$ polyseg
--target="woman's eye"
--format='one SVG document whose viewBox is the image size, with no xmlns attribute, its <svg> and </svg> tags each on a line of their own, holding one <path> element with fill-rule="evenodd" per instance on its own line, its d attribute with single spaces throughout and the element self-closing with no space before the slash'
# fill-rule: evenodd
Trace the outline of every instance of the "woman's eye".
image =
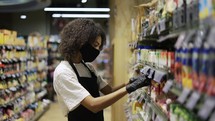
<svg viewBox="0 0 215 121">
<path fill-rule="evenodd" d="M 94 43 L 94 47 L 100 46 L 99 45 L 99 43 Z"/>
</svg>

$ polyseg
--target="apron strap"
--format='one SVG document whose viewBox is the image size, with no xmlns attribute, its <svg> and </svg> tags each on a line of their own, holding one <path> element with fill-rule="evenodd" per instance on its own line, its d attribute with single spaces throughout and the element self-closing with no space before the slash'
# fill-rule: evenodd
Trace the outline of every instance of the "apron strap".
<svg viewBox="0 0 215 121">
<path fill-rule="evenodd" d="M 80 62 L 88 69 L 91 74 L 92 78 L 94 76 L 96 76 L 95 73 L 91 70 L 89 68 L 83 61 Z"/>
<path fill-rule="evenodd" d="M 73 63 L 69 62 L 69 63 L 72 67 L 76 74 L 79 80 L 80 77 L 78 72 L 76 68 Z M 92 77 L 95 76 L 94 72 L 92 72 L 86 64 L 82 61 L 81 62 L 89 71 Z"/>
<path fill-rule="evenodd" d="M 69 63 L 73 69 L 76 74 L 78 79 L 80 78 L 79 74 L 76 68 L 73 63 L 69 62 Z"/>
</svg>

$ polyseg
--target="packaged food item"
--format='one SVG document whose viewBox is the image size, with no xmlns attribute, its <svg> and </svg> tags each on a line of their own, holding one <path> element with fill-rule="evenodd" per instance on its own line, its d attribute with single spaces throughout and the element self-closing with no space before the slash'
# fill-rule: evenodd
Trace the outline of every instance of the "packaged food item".
<svg viewBox="0 0 215 121">
<path fill-rule="evenodd" d="M 175 72 L 174 71 L 175 57 L 175 53 L 170 51 L 168 53 L 168 68 L 169 68 L 171 73 Z"/>
<path fill-rule="evenodd" d="M 175 53 L 175 58 L 177 59 L 175 59 L 174 74 L 175 79 L 178 84 L 182 85 L 182 49 L 180 48 L 181 49 L 177 49 Z"/>
<path fill-rule="evenodd" d="M 209 53 L 209 63 L 210 67 L 209 65 L 208 76 L 208 81 L 206 86 L 207 92 L 207 94 L 211 96 L 215 96 L 215 48 L 214 39 L 215 29 L 213 26 L 210 31 L 210 33 L 208 37 L 207 41 L 210 46 Z"/>
<path fill-rule="evenodd" d="M 202 20 L 212 15 L 213 13 L 213 7 L 212 0 L 199 0 L 199 15 L 201 20 Z"/>
<path fill-rule="evenodd" d="M 211 65 L 209 65 L 209 59 L 210 61 L 209 53 L 210 55 L 209 50 L 210 50 L 209 47 L 208 43 L 206 42 L 205 41 L 204 46 L 201 61 L 200 75 L 199 77 L 200 81 L 199 86 L 199 91 L 202 92 L 206 92 L 206 86 L 208 79 L 209 73 L 209 69 Z"/>
</svg>

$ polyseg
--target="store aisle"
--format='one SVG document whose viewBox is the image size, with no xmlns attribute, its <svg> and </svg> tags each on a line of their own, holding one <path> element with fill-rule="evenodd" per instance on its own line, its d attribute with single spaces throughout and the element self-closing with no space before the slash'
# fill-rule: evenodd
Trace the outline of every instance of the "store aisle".
<svg viewBox="0 0 215 121">
<path fill-rule="evenodd" d="M 52 103 L 50 104 L 50 108 L 48 110 L 38 121 L 67 121 L 66 117 L 63 116 L 61 111 L 60 106 L 57 102 Z"/>
<path fill-rule="evenodd" d="M 63 116 L 61 111 L 59 103 L 55 102 L 56 103 L 51 103 L 49 110 L 37 121 L 51 121 L 49 120 L 54 121 L 67 121 L 67 118 Z M 110 107 L 104 110 L 104 117 L 105 121 L 111 121 L 111 107 Z"/>
</svg>

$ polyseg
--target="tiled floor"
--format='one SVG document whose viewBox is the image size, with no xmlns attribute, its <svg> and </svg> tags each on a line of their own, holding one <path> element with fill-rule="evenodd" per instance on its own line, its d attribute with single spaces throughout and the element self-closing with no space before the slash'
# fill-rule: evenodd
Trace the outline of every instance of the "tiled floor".
<svg viewBox="0 0 215 121">
<path fill-rule="evenodd" d="M 59 104 L 56 102 L 55 103 L 51 103 L 49 110 L 37 121 L 67 121 L 67 118 L 63 116 L 63 115 L 60 108 Z M 104 117 L 105 121 L 111 121 L 111 107 L 110 107 L 104 110 Z"/>
</svg>

